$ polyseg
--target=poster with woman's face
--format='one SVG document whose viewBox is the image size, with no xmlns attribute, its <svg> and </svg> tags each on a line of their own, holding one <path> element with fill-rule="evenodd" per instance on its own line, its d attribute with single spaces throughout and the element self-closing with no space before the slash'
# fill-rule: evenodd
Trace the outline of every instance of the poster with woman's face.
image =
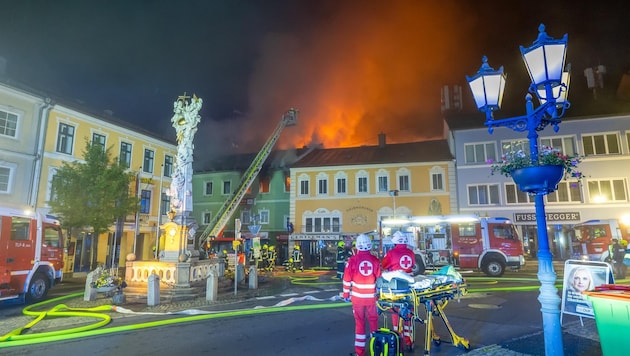
<svg viewBox="0 0 630 356">
<path fill-rule="evenodd" d="M 565 264 L 563 290 L 562 297 L 562 312 L 583 317 L 589 317 L 594 318 L 594 315 L 591 303 L 584 297 L 583 292 L 594 290 L 596 286 L 612 283 L 610 266 L 604 262 L 573 260 L 567 260 Z"/>
</svg>

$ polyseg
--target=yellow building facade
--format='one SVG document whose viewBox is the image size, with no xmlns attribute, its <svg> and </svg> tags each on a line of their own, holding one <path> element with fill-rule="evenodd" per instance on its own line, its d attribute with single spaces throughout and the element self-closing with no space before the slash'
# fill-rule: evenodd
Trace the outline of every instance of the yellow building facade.
<svg viewBox="0 0 630 356">
<path fill-rule="evenodd" d="M 51 186 L 57 169 L 61 167 L 63 162 L 82 161 L 87 142 L 97 142 L 110 150 L 113 159 L 119 159 L 135 177 L 135 181 L 131 182 L 132 194 L 136 194 L 141 202 L 138 214 L 126 217 L 118 222 L 113 222 L 109 232 L 95 237 L 88 228 L 68 237 L 66 244 L 67 252 L 64 273 L 88 272 L 100 264 L 123 267 L 127 256 L 133 252 L 137 260 L 149 260 L 155 258 L 159 226 L 167 221 L 166 213 L 169 208 L 169 200 L 165 193 L 170 185 L 176 154 L 176 145 L 152 134 L 126 124 L 102 118 L 56 103 L 49 112 L 46 125 L 41 177 L 39 183 L 37 206 L 45 210 L 50 208 L 47 203 L 51 197 Z"/>
<path fill-rule="evenodd" d="M 343 241 L 348 245 L 359 233 L 367 233 L 375 240 L 379 240 L 381 235 L 388 236 L 389 232 L 380 230 L 380 220 L 390 218 L 426 215 L 445 215 L 457 210 L 454 186 L 454 162 L 445 140 L 336 149 L 316 149 L 291 167 L 290 218 L 294 229 L 289 238 L 289 248 L 299 245 L 305 257 L 305 264 L 327 266 L 333 257 L 338 242 Z"/>
</svg>

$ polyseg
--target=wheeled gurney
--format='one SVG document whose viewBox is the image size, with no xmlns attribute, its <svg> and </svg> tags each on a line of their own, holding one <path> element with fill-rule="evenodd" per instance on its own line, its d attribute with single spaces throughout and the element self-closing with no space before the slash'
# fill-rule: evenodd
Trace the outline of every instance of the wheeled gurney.
<svg viewBox="0 0 630 356">
<path fill-rule="evenodd" d="M 449 300 L 456 299 L 467 293 L 467 283 L 452 266 L 447 266 L 433 274 L 411 277 L 401 272 L 384 272 L 381 278 L 377 283 L 377 292 L 378 298 L 377 302 L 379 313 L 397 314 L 402 320 L 411 321 L 411 339 L 415 340 L 415 330 L 414 323 L 425 324 L 425 333 L 424 354 L 429 355 L 432 342 L 439 345 L 442 341 L 434 329 L 433 317 L 438 316 L 442 319 L 450 335 L 453 345 L 466 350 L 470 349 L 469 341 L 455 333 L 443 311 Z M 421 315 L 423 308 L 427 313 Z"/>
</svg>

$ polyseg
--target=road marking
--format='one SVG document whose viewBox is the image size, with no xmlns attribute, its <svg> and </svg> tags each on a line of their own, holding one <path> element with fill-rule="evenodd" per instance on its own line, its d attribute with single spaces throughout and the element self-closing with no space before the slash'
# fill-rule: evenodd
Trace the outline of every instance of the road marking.
<svg viewBox="0 0 630 356">
<path fill-rule="evenodd" d="M 300 295 L 297 293 L 289 293 L 287 294 L 282 294 L 279 296 L 284 297 L 288 297 Z"/>
<path fill-rule="evenodd" d="M 261 297 L 256 297 L 257 300 L 275 299 L 277 297 L 273 296 L 265 296 Z"/>
<path fill-rule="evenodd" d="M 304 294 L 312 294 L 319 293 L 322 291 L 318 290 L 314 290 L 310 291 L 306 291 L 302 292 Z"/>
</svg>

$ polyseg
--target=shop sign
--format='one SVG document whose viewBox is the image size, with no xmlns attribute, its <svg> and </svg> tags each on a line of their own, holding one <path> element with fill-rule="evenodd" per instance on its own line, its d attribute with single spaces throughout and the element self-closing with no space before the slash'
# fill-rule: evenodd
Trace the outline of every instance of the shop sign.
<svg viewBox="0 0 630 356">
<path fill-rule="evenodd" d="M 580 221 L 580 212 L 547 212 L 546 215 L 546 219 L 549 223 L 549 221 Z M 514 222 L 517 223 L 522 222 L 536 222 L 536 213 L 514 213 Z"/>
<path fill-rule="evenodd" d="M 289 241 L 302 240 L 340 240 L 341 236 L 337 234 L 293 234 L 289 235 Z"/>
</svg>

